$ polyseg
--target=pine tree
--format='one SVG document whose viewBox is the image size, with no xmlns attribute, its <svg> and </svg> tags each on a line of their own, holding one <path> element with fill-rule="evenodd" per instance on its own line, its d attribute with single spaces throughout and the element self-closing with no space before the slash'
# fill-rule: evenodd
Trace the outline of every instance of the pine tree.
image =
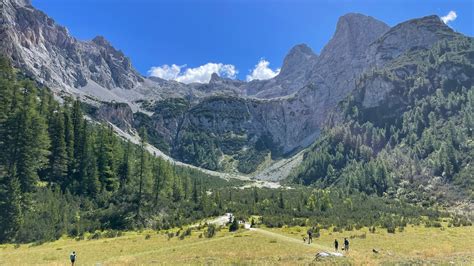
<svg viewBox="0 0 474 266">
<path fill-rule="evenodd" d="M 130 162 L 129 155 L 131 151 L 131 146 L 130 142 L 127 142 L 126 147 L 124 151 L 123 157 L 119 167 L 118 168 L 118 175 L 120 182 L 120 189 L 123 190 L 130 180 Z"/>
<path fill-rule="evenodd" d="M 87 131 L 85 128 L 86 121 L 84 120 L 81 108 L 80 102 L 76 100 L 73 102 L 72 109 L 71 120 L 72 122 L 73 134 L 72 138 L 74 139 L 73 148 L 73 155 L 70 161 L 70 169 L 69 171 L 76 184 L 80 184 L 84 177 L 84 163 L 86 154 L 85 150 L 86 150 L 85 146 L 88 145 L 84 142 L 89 139 L 84 135 L 89 133 Z M 82 164 L 82 169 L 80 168 Z"/>
<path fill-rule="evenodd" d="M 174 202 L 178 202 L 182 199 L 183 195 L 183 190 L 182 185 L 179 179 L 176 176 L 174 177 L 173 178 L 172 194 L 172 198 Z"/>
<path fill-rule="evenodd" d="M 279 193 L 279 202 L 278 200 L 279 204 L 278 205 L 280 209 L 284 209 L 285 207 L 283 195 L 283 193 L 281 190 Z"/>
<path fill-rule="evenodd" d="M 64 119 L 63 114 L 59 113 L 59 111 L 55 110 L 51 118 L 49 129 L 49 134 L 51 141 L 50 153 L 49 158 L 49 166 L 47 170 L 48 181 L 49 180 L 51 184 L 55 184 L 60 186 L 64 190 L 65 190 L 67 183 L 68 158 L 65 137 Z"/>
<path fill-rule="evenodd" d="M 163 168 L 162 166 L 163 164 L 161 160 L 156 160 L 157 159 L 154 160 L 155 164 L 153 168 L 153 188 L 154 200 L 154 204 L 155 208 L 157 206 L 161 190 L 162 190 L 163 184 L 162 170 Z"/>
<path fill-rule="evenodd" d="M 8 175 L 16 174 L 19 177 L 21 192 L 30 192 L 34 190 L 38 179 L 38 172 L 47 162 L 49 140 L 44 119 L 37 113 L 36 93 L 36 89 L 31 81 L 26 81 L 21 83 L 14 94 L 10 112 L 11 114 L 5 123 L 6 133 L 4 136 L 5 146 L 5 151 L 8 155 L 6 162 Z"/>
<path fill-rule="evenodd" d="M 20 227 L 22 222 L 22 218 L 20 192 L 20 184 L 18 179 L 14 173 L 12 176 L 5 177 L 2 179 L 0 179 L 0 209 L 2 214 L 0 216 L 0 243 L 2 243 L 13 240 L 17 232 Z"/>
<path fill-rule="evenodd" d="M 94 146 L 95 140 L 95 136 L 92 131 L 93 130 L 88 130 L 88 125 L 86 122 L 84 125 L 84 133 L 82 137 L 82 150 L 80 154 L 81 160 L 79 164 L 79 173 L 80 179 L 78 184 L 80 188 L 79 191 L 86 194 L 91 196 L 95 196 L 99 192 L 100 188 L 100 184 L 98 175 L 97 162 Z"/>
<path fill-rule="evenodd" d="M 75 167 L 74 154 L 74 128 L 71 111 L 70 101 L 67 101 L 63 109 L 64 123 L 64 139 L 66 144 L 67 164 L 68 174 L 66 182 L 69 187 L 73 182 L 74 173 L 76 169 Z"/>
<path fill-rule="evenodd" d="M 197 184 L 197 179 L 195 178 L 193 179 L 192 194 L 192 199 L 194 203 L 198 203 L 199 199 Z"/>
<path fill-rule="evenodd" d="M 141 215 L 140 211 L 142 206 L 142 198 L 146 167 L 147 159 L 147 155 L 146 146 L 147 136 L 146 132 L 144 128 L 141 128 L 139 133 L 140 139 L 139 153 L 140 152 L 139 158 L 140 160 L 138 178 L 139 176 L 139 189 L 137 197 L 137 205 L 136 220 L 140 219 L 140 215 Z"/>
<path fill-rule="evenodd" d="M 98 162 L 98 170 L 99 178 L 101 185 L 101 191 L 106 191 L 113 192 L 118 188 L 119 184 L 115 171 L 113 143 L 113 131 L 109 128 L 107 129 L 101 129 L 99 134 L 99 141 Z"/>
</svg>

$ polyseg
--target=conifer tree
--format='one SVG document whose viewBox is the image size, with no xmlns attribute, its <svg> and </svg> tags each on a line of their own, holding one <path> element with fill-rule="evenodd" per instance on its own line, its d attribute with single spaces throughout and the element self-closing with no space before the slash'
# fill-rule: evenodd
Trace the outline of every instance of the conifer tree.
<svg viewBox="0 0 474 266">
<path fill-rule="evenodd" d="M 51 118 L 49 130 L 49 134 L 51 141 L 50 153 L 49 158 L 49 165 L 47 171 L 48 179 L 51 184 L 55 184 L 60 186 L 64 190 L 67 184 L 68 164 L 68 158 L 65 137 L 64 119 L 62 114 L 57 110 L 55 110 Z"/>
<path fill-rule="evenodd" d="M 15 174 L 11 176 L 6 176 L 0 179 L 0 209 L 2 214 L 0 216 L 0 243 L 13 240 L 17 232 L 20 227 L 22 222 L 22 218 L 20 192 L 20 184 L 18 179 Z"/>
<path fill-rule="evenodd" d="M 141 128 L 139 134 L 140 138 L 139 155 L 139 170 L 138 174 L 139 180 L 139 188 L 137 198 L 136 219 L 140 219 L 140 213 L 142 205 L 143 189 L 144 184 L 145 174 L 147 159 L 147 155 L 146 146 L 147 136 L 146 132 L 144 128 Z"/>
<path fill-rule="evenodd" d="M 15 89 L 19 93 L 14 93 L 12 106 L 10 110 L 11 114 L 5 123 L 6 133 L 4 136 L 5 146 L 5 152 L 9 155 L 6 163 L 8 175 L 16 174 L 19 177 L 21 192 L 32 192 L 38 180 L 38 172 L 47 162 L 49 140 L 44 119 L 38 114 L 37 110 L 36 89 L 31 81 L 24 81 Z"/>
<path fill-rule="evenodd" d="M 118 168 L 118 175 L 120 182 L 120 189 L 123 190 L 130 180 L 130 162 L 129 155 L 131 151 L 131 146 L 130 142 L 127 142 L 124 152 L 122 160 Z"/>
</svg>

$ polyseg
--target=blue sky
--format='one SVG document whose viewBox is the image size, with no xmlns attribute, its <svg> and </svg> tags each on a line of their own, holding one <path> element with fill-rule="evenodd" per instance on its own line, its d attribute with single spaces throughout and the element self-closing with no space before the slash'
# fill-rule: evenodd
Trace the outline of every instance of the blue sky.
<svg viewBox="0 0 474 266">
<path fill-rule="evenodd" d="M 167 1 L 149 0 L 33 0 L 33 5 L 48 14 L 60 24 L 66 26 L 75 37 L 82 40 L 92 39 L 95 35 L 103 35 L 116 47 L 130 57 L 134 66 L 144 75 L 148 75 L 152 69 L 154 74 L 185 82 L 206 80 L 210 71 L 219 71 L 221 75 L 231 76 L 240 79 L 265 78 L 276 74 L 286 54 L 293 45 L 306 42 L 317 54 L 333 35 L 339 16 L 349 12 L 357 12 L 372 16 L 392 26 L 409 19 L 432 14 L 444 16 L 453 10 L 458 17 L 448 24 L 455 30 L 470 36 L 474 35 L 474 1 L 468 0 L 431 1 L 427 0 L 386 1 L 366 0 L 341 1 L 265 0 L 202 0 L 198 1 L 184 0 Z"/>
</svg>

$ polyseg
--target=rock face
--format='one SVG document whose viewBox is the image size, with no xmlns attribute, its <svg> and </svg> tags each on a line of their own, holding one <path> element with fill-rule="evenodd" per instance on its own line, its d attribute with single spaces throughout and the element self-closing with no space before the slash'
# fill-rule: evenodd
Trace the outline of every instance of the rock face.
<svg viewBox="0 0 474 266">
<path fill-rule="evenodd" d="M 267 80 L 256 80 L 243 85 L 243 90 L 246 95 L 261 98 L 272 98 L 290 95 L 308 84 L 309 76 L 317 61 L 318 57 L 306 44 L 300 44 L 293 47 L 289 52 L 285 58 L 280 73 L 275 78 Z"/>
<path fill-rule="evenodd" d="M 57 24 L 44 13 L 35 9 L 28 0 L 0 0 L 0 53 L 10 58 L 16 67 L 51 88 L 60 96 L 65 93 L 76 95 L 86 101 L 93 101 L 98 108 L 95 114 L 98 119 L 110 121 L 123 129 L 145 127 L 152 143 L 179 159 L 208 168 L 219 169 L 222 160 L 226 157 L 260 163 L 266 155 L 281 156 L 300 150 L 316 140 L 328 116 L 336 110 L 338 103 L 350 94 L 361 81 L 363 74 L 386 65 L 406 53 L 418 49 L 427 49 L 440 40 L 453 38 L 457 35 L 436 16 L 431 16 L 404 22 L 391 28 L 384 23 L 368 16 L 352 13 L 342 16 L 338 21 L 334 35 L 318 56 L 305 43 L 294 46 L 285 58 L 279 75 L 269 80 L 256 80 L 248 82 L 223 78 L 214 73 L 208 84 L 185 84 L 153 77 L 143 78 L 132 66 L 130 60 L 103 37 L 99 36 L 89 41 L 80 41 L 71 36 L 65 28 Z M 383 104 L 387 96 L 394 88 L 383 79 L 374 77 L 364 88 L 363 106 L 370 108 Z M 253 171 L 255 166 L 244 170 Z"/>
<path fill-rule="evenodd" d="M 123 130 L 128 130 L 132 128 L 133 124 L 133 113 L 129 105 L 125 103 L 105 103 L 100 106 L 96 112 L 96 116 L 98 119 L 110 122 L 117 126 Z"/>
<path fill-rule="evenodd" d="M 366 57 L 367 57 L 366 64 L 369 66 L 375 66 L 379 67 L 412 49 L 429 49 L 433 44 L 442 39 L 450 40 L 458 34 L 441 21 L 441 19 L 437 16 L 428 16 L 422 18 L 409 20 L 409 21 L 401 23 L 392 28 L 380 38 L 373 42 L 367 50 Z"/>
<path fill-rule="evenodd" d="M 350 13 L 341 17 L 338 21 L 335 34 L 329 42 L 323 49 L 316 66 L 312 72 L 311 79 L 322 87 L 328 90 L 329 97 L 326 101 L 330 101 L 329 105 L 334 105 L 345 97 L 354 88 L 355 80 L 367 67 L 365 60 L 367 47 L 390 29 L 386 24 L 371 17 L 359 14 Z"/>
<path fill-rule="evenodd" d="M 99 36 L 90 41 L 79 41 L 70 36 L 66 28 L 58 25 L 44 13 L 35 9 L 26 1 L 12 1 L 2 0 L 2 26 L 0 31 L 1 41 L 0 51 L 11 59 L 16 66 L 21 68 L 27 73 L 35 77 L 40 81 L 52 86 L 53 88 L 60 87 L 64 89 L 84 87 L 90 79 L 91 80 L 108 89 L 117 88 L 131 89 L 144 79 L 133 69 L 129 59 L 121 52 L 113 48 L 104 38 Z"/>
</svg>

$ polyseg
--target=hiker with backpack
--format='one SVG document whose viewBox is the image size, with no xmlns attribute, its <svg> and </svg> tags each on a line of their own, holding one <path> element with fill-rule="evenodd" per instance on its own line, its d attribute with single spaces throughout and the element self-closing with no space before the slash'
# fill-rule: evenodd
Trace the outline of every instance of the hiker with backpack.
<svg viewBox="0 0 474 266">
<path fill-rule="evenodd" d="M 73 252 L 70 254 L 70 257 L 71 265 L 74 266 L 77 256 L 75 251 L 71 251 Z"/>
<path fill-rule="evenodd" d="M 345 239 L 344 237 L 344 249 L 347 253 L 349 250 L 349 242 L 346 237 Z"/>
</svg>

